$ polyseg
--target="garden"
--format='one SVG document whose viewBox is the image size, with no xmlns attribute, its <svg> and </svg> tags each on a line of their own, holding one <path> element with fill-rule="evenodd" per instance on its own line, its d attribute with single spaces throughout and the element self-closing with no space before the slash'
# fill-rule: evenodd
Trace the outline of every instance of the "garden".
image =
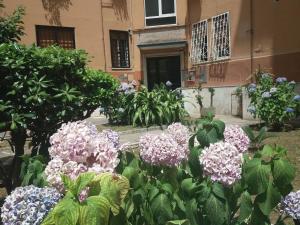
<svg viewBox="0 0 300 225">
<path fill-rule="evenodd" d="M 226 124 L 222 121 L 214 118 L 213 99 L 215 89 L 211 89 L 211 106 L 202 118 L 190 120 L 184 106 L 184 99 L 180 89 L 173 90 L 171 82 L 157 85 L 152 91 L 143 86 L 138 87 L 136 82 L 122 83 L 106 72 L 88 68 L 89 57 L 84 50 L 65 50 L 57 46 L 42 48 L 35 46 L 26 46 L 16 43 L 23 34 L 22 18 L 25 9 L 19 7 L 11 16 L 0 19 L 0 131 L 5 136 L 0 142 L 7 142 L 15 155 L 9 164 L 0 164 L 1 187 L 6 190 L 1 203 L 1 220 L 4 225 L 144 225 L 269 225 L 300 224 L 300 147 L 299 132 L 292 122 L 300 113 L 300 96 L 295 93 L 295 82 L 263 72 L 257 72 L 253 83 L 246 87 L 251 101 L 248 111 L 263 121 L 262 126 L 246 127 Z M 121 144 L 119 133 L 110 129 L 98 130 L 96 126 L 86 120 L 98 108 L 108 119 L 110 124 L 143 127 L 155 125 L 167 127 L 161 134 L 146 133 L 141 136 L 137 148 L 132 148 L 126 144 Z M 196 96 L 198 104 L 202 106 L 201 85 Z M 25 150 L 29 143 L 30 151 Z"/>
</svg>

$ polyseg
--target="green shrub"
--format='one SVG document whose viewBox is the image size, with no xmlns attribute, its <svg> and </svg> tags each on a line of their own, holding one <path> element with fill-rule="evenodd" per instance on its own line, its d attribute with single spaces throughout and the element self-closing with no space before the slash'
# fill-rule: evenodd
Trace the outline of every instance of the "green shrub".
<svg viewBox="0 0 300 225">
<path fill-rule="evenodd" d="M 134 86 L 131 84 L 122 83 L 111 102 L 111 104 L 103 107 L 104 114 L 108 116 L 110 123 L 125 124 L 130 124 L 134 126 L 145 126 L 169 124 L 173 122 L 180 121 L 187 113 L 184 108 L 183 102 L 180 90 L 168 90 L 164 84 L 155 87 L 151 92 L 146 87 L 142 86 L 140 91 L 135 91 Z"/>
<path fill-rule="evenodd" d="M 248 111 L 255 117 L 257 117 L 265 121 L 267 125 L 276 128 L 281 128 L 284 124 L 288 122 L 296 116 L 296 111 L 299 106 L 300 101 L 300 97 L 296 95 L 295 91 L 295 82 L 288 82 L 285 77 L 278 77 L 275 81 L 270 74 L 264 73 L 258 73 L 257 78 L 257 83 L 255 84 L 253 83 L 248 86 L 248 91 L 251 102 Z"/>
<path fill-rule="evenodd" d="M 113 96 L 118 86 L 118 82 L 110 75 L 101 71 L 91 70 L 86 67 L 88 58 L 86 53 L 82 50 L 67 50 L 54 46 L 46 48 L 41 48 L 34 46 L 28 47 L 14 43 L 0 44 L 0 131 L 11 130 L 12 142 L 14 146 L 16 155 L 14 162 L 18 167 L 17 171 L 20 170 L 20 156 L 24 154 L 24 148 L 26 137 L 26 129 L 30 131 L 32 138 L 32 155 L 39 153 L 44 155 L 48 155 L 48 143 L 50 135 L 53 133 L 65 122 L 84 119 L 90 116 L 92 112 L 102 104 L 108 104 Z M 10 177 L 19 177 L 18 172 Z"/>
</svg>

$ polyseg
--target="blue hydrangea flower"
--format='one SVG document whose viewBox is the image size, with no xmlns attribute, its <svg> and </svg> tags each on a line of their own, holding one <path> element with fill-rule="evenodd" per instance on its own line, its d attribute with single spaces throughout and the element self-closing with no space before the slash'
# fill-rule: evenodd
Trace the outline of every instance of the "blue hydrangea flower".
<svg viewBox="0 0 300 225">
<path fill-rule="evenodd" d="M 4 225 L 17 225 L 15 224 L 37 225 L 41 224 L 44 218 L 47 214 L 58 202 L 62 197 L 60 193 L 58 193 L 56 189 L 52 188 L 39 188 L 31 185 L 29 186 L 16 188 L 6 199 L 1 209 L 2 213 L 1 215 L 2 221 Z"/>
<path fill-rule="evenodd" d="M 276 87 L 272 87 L 270 90 L 271 95 L 272 94 L 277 92 L 277 88 Z"/>
<path fill-rule="evenodd" d="M 271 93 L 269 92 L 265 92 L 262 94 L 262 98 L 270 98 L 271 97 Z"/>
<path fill-rule="evenodd" d="M 300 95 L 295 95 L 297 96 L 294 96 L 293 100 L 298 101 L 300 101 Z"/>
<path fill-rule="evenodd" d="M 250 83 L 252 84 L 249 84 L 248 88 L 256 88 L 256 84 L 254 83 Z"/>
<path fill-rule="evenodd" d="M 287 78 L 285 77 L 278 77 L 276 80 L 277 83 L 282 83 L 287 81 Z"/>
<path fill-rule="evenodd" d="M 251 83 L 248 87 L 248 92 L 251 93 L 255 92 L 256 90 L 256 84 L 255 83 Z"/>
<path fill-rule="evenodd" d="M 166 86 L 171 87 L 173 85 L 171 81 L 168 80 L 166 83 Z"/>
<path fill-rule="evenodd" d="M 247 110 L 247 111 L 251 113 L 255 113 L 256 111 L 256 110 L 255 106 L 251 105 L 250 105 Z"/>
<path fill-rule="evenodd" d="M 282 200 L 280 205 L 283 212 L 290 216 L 294 219 L 296 220 L 300 220 L 300 190 L 296 192 L 292 192 L 289 194 Z"/>
<path fill-rule="evenodd" d="M 291 113 L 293 113 L 295 110 L 293 108 L 287 107 L 286 110 L 286 112 Z"/>
<path fill-rule="evenodd" d="M 263 79 L 268 78 L 271 76 L 267 73 L 263 73 L 261 76 Z"/>
</svg>

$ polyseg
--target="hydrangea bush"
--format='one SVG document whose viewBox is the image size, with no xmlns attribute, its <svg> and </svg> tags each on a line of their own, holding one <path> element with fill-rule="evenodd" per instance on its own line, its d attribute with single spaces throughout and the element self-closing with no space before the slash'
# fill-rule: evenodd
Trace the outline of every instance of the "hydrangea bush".
<svg viewBox="0 0 300 225">
<path fill-rule="evenodd" d="M 54 134 L 50 138 L 50 145 L 49 152 L 52 159 L 48 164 L 45 170 L 45 174 L 50 185 L 56 188 L 63 193 L 64 189 L 60 174 L 64 174 L 70 176 L 72 180 L 77 178 L 79 174 L 89 171 L 98 173 L 105 172 L 113 172 L 118 164 L 119 162 L 118 155 L 120 146 L 118 133 L 110 130 L 104 130 L 103 132 L 99 133 L 94 125 L 81 121 L 63 124 L 61 128 Z"/>
<path fill-rule="evenodd" d="M 295 176 L 295 170 L 288 160 L 286 150 L 278 146 L 263 146 L 254 154 L 250 156 L 247 151 L 249 140 L 241 128 L 237 126 L 227 126 L 221 121 L 208 118 L 197 121 L 195 134 L 190 133 L 188 128 L 179 123 L 171 124 L 161 135 L 147 134 L 142 136 L 139 143 L 140 151 L 130 151 L 127 147 L 125 151 L 119 152 L 121 148 L 118 135 L 111 131 L 97 132 L 94 126 L 82 121 L 66 124 L 51 137 L 51 160 L 46 169 L 49 184 L 55 187 L 64 194 L 63 198 L 48 214 L 42 223 L 38 220 L 24 224 L 48 225 L 63 224 L 67 221 L 72 225 L 103 225 L 136 224 L 163 225 L 170 224 L 211 225 L 270 225 L 272 212 L 277 209 L 279 204 L 286 215 L 298 220 L 299 192 L 288 194 L 292 189 L 292 182 Z M 21 216 L 26 212 L 31 213 L 44 208 L 37 209 L 31 203 L 31 197 L 24 197 L 30 200 L 27 206 L 18 203 L 22 200 L 21 194 L 11 200 L 8 196 L 6 208 L 2 214 L 2 218 L 17 218 L 22 222 L 9 224 L 21 224 L 28 219 Z M 285 225 L 285 217 L 279 215 L 276 224 Z M 40 213 L 34 213 L 33 218 L 40 217 Z M 38 198 L 40 202 L 46 194 Z"/>
<path fill-rule="evenodd" d="M 286 77 L 279 77 L 274 79 L 272 75 L 267 73 L 257 73 L 257 83 L 253 83 L 248 86 L 248 91 L 251 102 L 248 108 L 248 110 L 253 116 L 261 119 L 266 122 L 268 126 L 272 126 L 275 128 L 279 128 L 281 127 L 295 117 L 299 108 L 300 102 L 300 97 L 295 92 L 295 81 L 288 82 Z"/>
<path fill-rule="evenodd" d="M 3 225 L 15 225 L 19 224 L 37 225 L 41 224 L 41 223 L 50 210 L 58 203 L 62 196 L 56 189 L 52 188 L 40 188 L 33 186 L 28 186 L 24 187 L 19 187 L 14 190 L 5 200 L 4 204 L 1 209 L 1 216 Z"/>
</svg>

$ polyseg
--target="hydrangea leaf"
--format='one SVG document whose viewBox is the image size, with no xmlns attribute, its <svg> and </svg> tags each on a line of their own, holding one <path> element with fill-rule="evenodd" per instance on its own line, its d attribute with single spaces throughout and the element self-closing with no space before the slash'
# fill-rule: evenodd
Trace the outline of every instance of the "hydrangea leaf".
<svg viewBox="0 0 300 225">
<path fill-rule="evenodd" d="M 202 168 L 200 163 L 199 158 L 201 151 L 202 150 L 196 147 L 190 150 L 189 158 L 188 162 L 191 172 L 194 177 L 201 177 L 202 175 Z"/>
<path fill-rule="evenodd" d="M 240 211 L 238 221 L 241 222 L 242 222 L 249 218 L 251 214 L 253 206 L 251 198 L 251 194 L 250 196 L 249 192 L 245 191 L 241 196 L 240 205 Z"/>
<path fill-rule="evenodd" d="M 251 160 L 245 165 L 245 178 L 246 182 L 248 185 L 249 193 L 254 194 L 259 194 L 264 192 L 267 190 L 269 179 L 271 172 L 271 166 L 268 164 L 263 164 L 261 160 L 259 159 L 255 158 Z"/>
<path fill-rule="evenodd" d="M 84 188 L 88 186 L 88 184 L 92 181 L 95 176 L 95 173 L 84 173 L 80 174 L 78 178 L 77 178 L 75 183 L 76 187 L 76 191 L 77 193 L 75 194 L 79 194 Z"/>
<path fill-rule="evenodd" d="M 274 164 L 273 169 L 273 175 L 275 183 L 279 185 L 277 186 L 283 186 L 288 184 L 292 182 L 295 177 L 295 169 L 291 163 L 285 159 L 278 159 L 273 161 Z"/>
<path fill-rule="evenodd" d="M 277 188 L 273 186 L 272 182 L 270 179 L 268 186 L 267 191 L 257 196 L 256 200 L 260 209 L 264 215 L 268 216 L 274 208 L 275 207 L 277 206 L 281 199 L 281 195 Z"/>
<path fill-rule="evenodd" d="M 166 194 L 160 194 L 156 197 L 155 197 L 151 203 L 151 207 L 153 214 L 154 218 L 155 217 L 159 224 L 163 224 L 167 221 L 173 218 L 173 214 L 171 204 Z"/>
<path fill-rule="evenodd" d="M 220 184 L 215 182 L 213 185 L 212 190 L 213 193 L 218 197 L 222 199 L 226 200 L 224 189 L 224 187 Z"/>
<path fill-rule="evenodd" d="M 129 189 L 129 181 L 123 176 L 118 175 L 114 175 L 110 173 L 104 173 L 100 175 L 99 174 L 100 180 L 101 190 L 100 195 L 108 199 L 108 202 L 109 200 L 111 206 L 111 210 L 114 215 L 118 215 L 120 207 L 122 201 L 125 197 Z"/>
<path fill-rule="evenodd" d="M 214 120 L 213 123 L 214 125 L 217 129 L 217 131 L 219 139 L 223 138 L 223 134 L 225 129 L 225 123 L 223 121 L 219 120 Z"/>
<path fill-rule="evenodd" d="M 79 204 L 78 204 L 71 199 L 67 198 L 64 198 L 64 199 L 60 201 L 58 205 L 54 208 L 53 213 L 54 218 L 55 222 L 56 225 L 76 225 L 78 221 L 79 215 L 79 208 L 80 210 Z"/>
<path fill-rule="evenodd" d="M 187 220 L 176 220 L 172 221 L 168 221 L 166 225 L 190 225 L 189 221 Z"/>
<path fill-rule="evenodd" d="M 109 201 L 105 198 L 101 196 L 92 196 L 87 198 L 86 203 L 87 201 L 87 205 L 80 206 L 80 210 L 79 225 L 87 225 L 85 224 L 92 225 L 107 225 L 109 220 L 110 206 L 110 205 Z"/>
<path fill-rule="evenodd" d="M 210 143 L 209 140 L 208 136 L 206 131 L 202 129 L 199 129 L 197 132 L 197 136 L 196 136 L 199 143 L 200 143 L 201 147 L 208 147 Z"/>
<path fill-rule="evenodd" d="M 211 222 L 211 224 L 216 225 L 223 225 L 227 219 L 227 215 L 226 204 L 218 198 L 215 195 L 211 194 L 207 201 L 205 205 L 205 210 L 208 218 Z"/>
</svg>

